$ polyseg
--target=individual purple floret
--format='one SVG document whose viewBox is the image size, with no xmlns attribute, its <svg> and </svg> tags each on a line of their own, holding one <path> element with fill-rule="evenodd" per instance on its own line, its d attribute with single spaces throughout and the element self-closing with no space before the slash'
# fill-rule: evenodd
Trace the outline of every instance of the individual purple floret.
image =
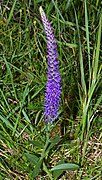
<svg viewBox="0 0 102 180">
<path fill-rule="evenodd" d="M 56 46 L 56 42 L 55 40 L 53 31 L 51 26 L 46 16 L 46 15 L 43 10 L 41 6 L 40 8 L 39 8 L 42 20 L 42 21 L 46 35 L 47 43 L 48 61 L 48 65 L 47 80 L 45 96 L 45 121 L 47 122 L 51 122 L 56 118 L 58 117 L 58 109 L 60 100 L 61 90 L 61 80 L 60 73 L 58 69 L 59 62 L 57 60 Z"/>
</svg>

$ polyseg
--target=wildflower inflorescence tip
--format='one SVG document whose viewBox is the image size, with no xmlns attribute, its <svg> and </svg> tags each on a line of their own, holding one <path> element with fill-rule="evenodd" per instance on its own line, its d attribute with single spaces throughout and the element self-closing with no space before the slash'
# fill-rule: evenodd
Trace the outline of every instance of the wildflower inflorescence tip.
<svg viewBox="0 0 102 180">
<path fill-rule="evenodd" d="M 50 122 L 54 121 L 54 119 L 58 117 L 58 111 L 60 99 L 61 91 L 61 80 L 60 73 L 58 69 L 59 65 L 59 63 L 57 59 L 56 47 L 56 42 L 55 40 L 53 31 L 49 21 L 46 16 L 46 15 L 43 10 L 42 7 L 39 8 L 40 12 L 42 21 L 46 35 L 47 43 L 48 62 L 47 80 L 46 86 L 45 97 L 45 104 L 44 108 L 45 112 L 44 111 L 45 119 L 46 122 Z"/>
</svg>

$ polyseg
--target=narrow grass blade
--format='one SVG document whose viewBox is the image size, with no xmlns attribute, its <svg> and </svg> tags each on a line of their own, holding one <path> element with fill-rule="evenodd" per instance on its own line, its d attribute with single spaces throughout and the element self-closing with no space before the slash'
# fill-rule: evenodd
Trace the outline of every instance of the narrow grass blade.
<svg viewBox="0 0 102 180">
<path fill-rule="evenodd" d="M 29 93 L 29 86 L 28 88 L 29 84 L 26 85 L 28 86 L 26 86 L 24 91 L 22 97 L 20 104 L 20 109 L 17 120 L 16 120 L 13 133 L 14 134 L 12 134 L 13 136 L 16 131 L 17 126 L 19 122 L 19 120 L 23 107 L 25 103 L 25 99 L 26 97 Z"/>
<path fill-rule="evenodd" d="M 95 82 L 97 78 L 98 67 L 99 57 L 100 50 L 101 38 L 102 22 L 102 15 L 101 13 L 99 24 L 98 35 L 97 33 L 98 36 L 97 41 L 96 54 L 94 63 L 93 72 L 93 82 Z"/>
<path fill-rule="evenodd" d="M 60 11 L 57 6 L 57 5 L 54 0 L 52 0 L 53 4 L 54 4 L 55 8 L 64 22 L 65 22 L 65 21 Z"/>
<path fill-rule="evenodd" d="M 12 88 L 13 88 L 15 99 L 17 99 L 16 91 L 14 85 L 13 76 L 11 70 L 7 61 L 5 57 L 6 56 L 3 56 L 7 69 L 11 79 Z"/>
<path fill-rule="evenodd" d="M 13 15 L 14 10 L 16 3 L 17 0 L 14 0 L 14 2 L 10 12 L 9 16 L 7 20 L 6 27 L 7 27 Z"/>
<path fill-rule="evenodd" d="M 14 128 L 11 124 L 6 118 L 7 117 L 2 117 L 4 116 L 0 115 L 0 119 L 1 119 L 4 124 L 5 122 L 5 125 L 13 131 L 14 129 Z"/>
<path fill-rule="evenodd" d="M 7 101 L 3 91 L 0 89 L 0 91 L 5 103 L 9 110 L 10 110 L 10 107 Z"/>
<path fill-rule="evenodd" d="M 90 57 L 90 48 L 89 35 L 88 23 L 88 19 L 87 8 L 86 0 L 84 1 L 85 7 L 85 22 L 86 36 L 87 45 L 88 57 L 89 71 L 89 87 L 90 89 L 91 79 L 91 75 L 92 73 L 91 70 L 92 72 L 91 68 L 91 64 L 90 60 L 91 62 Z"/>
<path fill-rule="evenodd" d="M 76 21 L 76 25 L 78 33 L 79 45 L 79 52 L 80 56 L 79 54 L 80 61 L 80 65 L 81 77 L 81 81 L 84 94 L 86 96 L 87 91 L 86 90 L 85 76 L 84 71 L 83 61 L 82 50 L 81 45 L 80 34 L 78 22 L 77 15 L 74 7 L 75 17 Z"/>
</svg>

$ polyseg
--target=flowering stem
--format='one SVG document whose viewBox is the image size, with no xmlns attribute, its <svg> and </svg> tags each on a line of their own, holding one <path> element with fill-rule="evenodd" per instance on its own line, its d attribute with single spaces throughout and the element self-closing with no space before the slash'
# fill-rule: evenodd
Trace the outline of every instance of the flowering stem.
<svg viewBox="0 0 102 180">
<path fill-rule="evenodd" d="M 48 62 L 47 80 L 46 86 L 45 97 L 45 121 L 50 123 L 55 120 L 58 116 L 58 111 L 60 99 L 61 91 L 61 80 L 60 73 L 58 69 L 59 67 L 59 63 L 57 59 L 57 52 L 56 47 L 57 47 L 52 28 L 46 16 L 46 15 L 43 10 L 41 6 L 40 8 L 39 8 L 42 20 L 42 21 L 46 35 L 47 43 Z"/>
</svg>

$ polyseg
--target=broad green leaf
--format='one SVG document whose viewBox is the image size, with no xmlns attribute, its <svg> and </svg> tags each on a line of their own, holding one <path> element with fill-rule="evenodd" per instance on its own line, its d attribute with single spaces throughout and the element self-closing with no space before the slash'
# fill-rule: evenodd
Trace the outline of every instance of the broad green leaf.
<svg viewBox="0 0 102 180">
<path fill-rule="evenodd" d="M 64 163 L 66 164 L 61 164 L 57 165 L 51 169 L 51 171 L 60 170 L 75 170 L 79 169 L 79 166 L 75 164 L 69 163 Z"/>
<path fill-rule="evenodd" d="M 40 148 L 43 148 L 43 145 L 38 141 L 29 140 L 29 144 L 30 142 L 31 144 Z"/>
<path fill-rule="evenodd" d="M 26 153 L 24 153 L 24 155 L 28 161 L 34 164 L 35 165 L 36 165 L 39 159 L 38 157 L 32 154 Z"/>
<path fill-rule="evenodd" d="M 61 139 L 60 138 L 58 135 L 56 138 L 50 140 L 51 143 L 48 147 L 46 151 L 49 152 L 49 150 L 53 148 L 55 145 L 59 143 Z"/>
<path fill-rule="evenodd" d="M 39 173 L 41 165 L 42 165 L 43 159 L 41 158 L 38 162 L 32 174 L 32 178 L 35 178 Z"/>
<path fill-rule="evenodd" d="M 53 174 L 54 180 L 58 179 L 58 178 L 63 172 L 63 170 L 56 170 L 58 171 L 53 171 Z M 63 161 L 65 160 L 62 160 L 57 164 L 59 165 L 66 162 Z"/>
</svg>

